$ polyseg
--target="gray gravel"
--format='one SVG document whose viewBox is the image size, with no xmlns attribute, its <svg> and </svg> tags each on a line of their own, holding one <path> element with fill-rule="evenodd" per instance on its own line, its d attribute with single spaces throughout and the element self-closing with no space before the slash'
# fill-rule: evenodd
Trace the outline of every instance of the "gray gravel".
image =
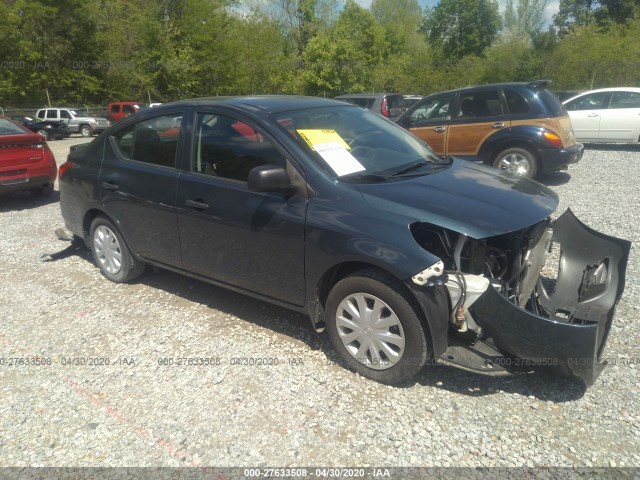
<svg viewBox="0 0 640 480">
<path fill-rule="evenodd" d="M 567 173 L 547 174 L 542 180 L 561 195 L 560 213 L 569 206 L 581 220 L 596 229 L 634 241 L 624 293 L 605 355 L 614 361 L 591 388 L 543 374 L 491 379 L 445 367 L 426 367 L 415 381 L 397 389 L 360 378 L 337 365 L 327 339 L 312 332 L 306 317 L 168 272 L 155 272 L 130 285 L 116 285 L 103 278 L 85 250 L 54 262 L 39 262 L 40 254 L 59 251 L 66 246 L 52 232 L 62 224 L 56 195 L 48 200 L 36 200 L 25 194 L 0 197 L 0 358 L 51 358 L 52 365 L 0 366 L 0 466 L 454 466 L 640 466 L 640 380 L 639 275 L 640 147 L 588 147 L 582 162 Z M 157 360 L 182 357 L 212 359 L 209 366 L 162 366 Z M 64 161 L 69 145 L 85 141 L 74 138 L 50 142 L 59 164 Z M 75 357 L 108 358 L 110 365 L 63 365 L 63 359 Z M 278 365 L 232 365 L 232 358 L 260 358 Z"/>
</svg>

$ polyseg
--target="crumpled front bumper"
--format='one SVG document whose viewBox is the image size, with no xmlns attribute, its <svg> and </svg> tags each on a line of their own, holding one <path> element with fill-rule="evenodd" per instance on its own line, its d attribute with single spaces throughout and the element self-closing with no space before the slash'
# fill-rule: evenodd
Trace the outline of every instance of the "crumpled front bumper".
<svg viewBox="0 0 640 480">
<path fill-rule="evenodd" d="M 557 367 L 566 374 L 580 378 L 588 385 L 592 384 L 606 363 L 602 355 L 612 323 L 616 306 L 624 290 L 626 269 L 631 243 L 593 230 L 580 222 L 571 211 L 567 211 L 553 223 L 553 241 L 559 245 L 560 253 L 557 281 L 552 292 L 540 279 L 535 291 L 538 301 L 524 309 L 515 305 L 493 288 L 489 288 L 470 308 L 474 318 L 501 352 L 523 360 L 520 365 Z"/>
</svg>

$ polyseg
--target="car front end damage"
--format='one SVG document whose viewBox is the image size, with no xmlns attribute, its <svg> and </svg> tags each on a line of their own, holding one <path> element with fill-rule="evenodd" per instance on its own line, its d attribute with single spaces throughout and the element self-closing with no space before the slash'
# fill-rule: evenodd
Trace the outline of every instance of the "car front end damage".
<svg viewBox="0 0 640 480">
<path fill-rule="evenodd" d="M 604 366 L 603 352 L 613 319 L 615 308 L 623 293 L 630 242 L 594 231 L 580 221 L 568 210 L 554 222 L 546 219 L 524 229 L 488 238 L 476 239 L 464 234 L 430 224 L 417 222 L 410 227 L 416 241 L 426 250 L 438 256 L 441 260 L 415 275 L 410 282 L 420 302 L 430 289 L 446 289 L 451 304 L 447 335 L 432 335 L 435 359 L 440 363 L 487 375 L 508 375 L 516 371 L 527 371 L 550 367 L 561 374 L 576 377 L 591 386 Z"/>
</svg>

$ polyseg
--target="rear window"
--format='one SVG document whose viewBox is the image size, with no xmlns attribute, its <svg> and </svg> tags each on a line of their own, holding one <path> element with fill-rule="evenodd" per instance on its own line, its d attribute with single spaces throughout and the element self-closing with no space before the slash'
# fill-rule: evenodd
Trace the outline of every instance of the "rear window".
<svg viewBox="0 0 640 480">
<path fill-rule="evenodd" d="M 0 118 L 0 135 L 8 135 L 23 134 L 28 133 L 19 126 L 12 122 L 4 118 Z"/>
<path fill-rule="evenodd" d="M 404 107 L 404 97 L 401 95 L 390 95 L 386 97 L 389 108 L 393 108 Z"/>
</svg>

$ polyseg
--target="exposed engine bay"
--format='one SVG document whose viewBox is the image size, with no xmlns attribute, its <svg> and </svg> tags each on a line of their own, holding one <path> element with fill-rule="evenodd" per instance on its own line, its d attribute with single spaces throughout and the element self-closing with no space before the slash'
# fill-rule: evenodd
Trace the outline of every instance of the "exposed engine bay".
<svg viewBox="0 0 640 480">
<path fill-rule="evenodd" d="M 595 232 L 584 225 L 569 210 L 554 222 L 546 219 L 524 229 L 488 238 L 478 239 L 434 225 L 419 222 L 411 226 L 412 235 L 425 250 L 439 257 L 440 261 L 414 276 L 411 281 L 426 288 L 445 285 L 449 295 L 451 308 L 450 330 L 473 346 L 478 341 L 486 339 L 503 354 L 533 359 L 545 358 L 545 363 L 568 367 L 569 372 L 590 384 L 599 372 L 599 361 L 613 317 L 613 312 L 624 287 L 624 276 L 630 246 L 629 242 Z"/>
</svg>

